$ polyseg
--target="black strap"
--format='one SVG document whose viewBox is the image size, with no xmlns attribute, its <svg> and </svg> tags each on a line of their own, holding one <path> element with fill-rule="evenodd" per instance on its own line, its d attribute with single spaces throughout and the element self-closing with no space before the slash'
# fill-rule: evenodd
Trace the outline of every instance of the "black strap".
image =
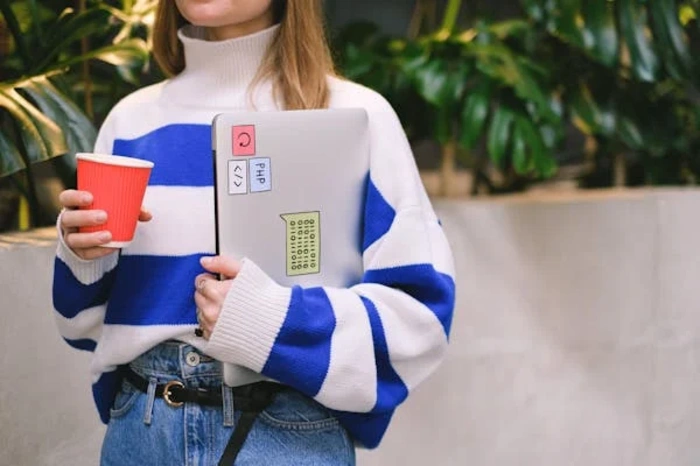
<svg viewBox="0 0 700 466">
<path fill-rule="evenodd" d="M 238 422 L 227 444 L 223 454 L 217 466 L 232 466 L 234 463 L 259 413 L 245 411 L 247 412 L 242 412 Z"/>
<path fill-rule="evenodd" d="M 263 382 L 250 386 L 255 388 L 251 390 L 249 399 L 252 403 L 248 406 L 249 409 L 242 410 L 241 415 L 227 444 L 220 460 L 217 466 L 233 466 L 237 457 L 243 446 L 249 434 L 258 415 L 274 401 L 275 396 L 281 387 L 277 384 Z"/>
<path fill-rule="evenodd" d="M 272 403 L 277 393 L 284 387 L 280 384 L 271 382 L 259 382 L 251 384 L 232 388 L 234 398 L 235 408 L 240 411 L 241 415 L 227 444 L 218 466 L 229 466 L 233 465 L 249 434 L 258 415 Z M 206 405 L 221 406 L 223 401 L 220 389 L 216 391 L 200 389 L 190 389 L 182 387 L 173 386 L 168 388 L 170 392 L 169 396 L 172 401 L 181 402 L 191 402 Z M 149 381 L 133 371 L 130 367 L 124 366 L 120 368 L 124 378 L 136 388 L 143 392 L 147 392 Z M 163 397 L 166 384 L 156 384 L 155 393 L 156 397 Z"/>
</svg>

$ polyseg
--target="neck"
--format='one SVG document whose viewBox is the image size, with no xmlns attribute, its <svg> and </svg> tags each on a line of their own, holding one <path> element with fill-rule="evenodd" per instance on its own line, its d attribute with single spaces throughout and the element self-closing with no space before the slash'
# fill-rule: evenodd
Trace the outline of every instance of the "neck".
<svg viewBox="0 0 700 466">
<path fill-rule="evenodd" d="M 211 41 L 218 41 L 239 38 L 259 32 L 270 27 L 274 24 L 274 19 L 271 7 L 262 15 L 251 20 L 242 23 L 215 27 L 211 27 L 207 28 L 207 39 Z"/>
<path fill-rule="evenodd" d="M 172 102 L 205 107 L 229 107 L 242 108 L 247 105 L 247 90 L 254 79 L 277 33 L 279 26 L 273 26 L 255 33 L 235 38 L 215 41 L 206 39 L 208 31 L 201 27 L 187 25 L 180 30 L 178 35 L 183 45 L 185 58 L 185 70 L 169 82 L 165 97 Z"/>
</svg>

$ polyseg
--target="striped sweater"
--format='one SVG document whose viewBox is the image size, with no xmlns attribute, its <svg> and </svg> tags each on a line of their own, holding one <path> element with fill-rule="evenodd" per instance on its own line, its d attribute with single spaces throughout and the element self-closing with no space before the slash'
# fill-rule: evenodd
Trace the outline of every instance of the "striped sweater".
<svg viewBox="0 0 700 466">
<path fill-rule="evenodd" d="M 369 114 L 371 159 L 365 203 L 363 244 L 356 253 L 362 257 L 364 272 L 361 282 L 346 289 L 325 287 L 309 288 L 280 286 L 251 261 L 246 259 L 226 298 L 220 317 L 209 342 L 195 337 L 194 277 L 203 272 L 198 259 L 215 252 L 210 124 L 215 114 L 236 109 L 277 110 L 269 82 L 248 89 L 277 27 L 241 38 L 219 42 L 203 41 L 197 28 L 190 27 L 179 32 L 185 49 L 186 69 L 177 77 L 140 90 L 122 100 L 109 114 L 99 133 L 95 151 L 149 160 L 155 163 L 144 203 L 153 214 L 153 221 L 139 226 L 133 244 L 119 252 L 90 262 L 80 259 L 59 238 L 53 288 L 55 315 L 61 335 L 73 347 L 92 352 L 93 398 L 105 424 L 119 383 L 116 368 L 167 339 L 186 342 L 218 360 L 243 366 L 261 375 L 297 389 L 331 409 L 359 444 L 372 449 L 379 443 L 397 406 L 405 400 L 409 392 L 437 367 L 446 351 L 455 297 L 453 262 L 448 244 L 422 185 L 408 143 L 393 109 L 380 95 L 356 84 L 330 77 L 331 108 L 364 107 Z"/>
</svg>

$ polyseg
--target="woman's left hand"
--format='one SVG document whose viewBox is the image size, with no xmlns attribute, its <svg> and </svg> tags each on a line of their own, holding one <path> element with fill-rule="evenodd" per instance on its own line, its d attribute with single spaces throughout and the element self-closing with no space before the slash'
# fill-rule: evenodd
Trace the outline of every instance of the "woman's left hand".
<svg viewBox="0 0 700 466">
<path fill-rule="evenodd" d="M 231 287 L 232 281 L 237 275 L 241 267 L 241 262 L 231 258 L 220 256 L 201 258 L 201 266 L 210 273 L 200 274 L 195 278 L 195 301 L 197 308 L 197 316 L 200 327 L 203 332 L 203 338 L 209 339 L 220 314 L 225 298 Z M 214 277 L 220 273 L 225 279 L 220 281 Z"/>
</svg>

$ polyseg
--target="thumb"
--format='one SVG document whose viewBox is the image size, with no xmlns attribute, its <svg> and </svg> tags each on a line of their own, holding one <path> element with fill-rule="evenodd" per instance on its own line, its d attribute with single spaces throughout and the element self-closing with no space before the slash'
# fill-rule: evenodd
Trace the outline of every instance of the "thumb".
<svg viewBox="0 0 700 466">
<path fill-rule="evenodd" d="M 241 262 L 230 257 L 220 256 L 215 256 L 213 257 L 205 257 L 201 258 L 200 263 L 204 269 L 211 273 L 224 275 L 224 276 L 233 278 L 237 275 L 241 267 Z"/>
<path fill-rule="evenodd" d="M 149 211 L 142 207 L 139 216 L 139 221 L 143 222 L 147 222 L 151 220 L 153 216 L 152 215 Z"/>
</svg>

